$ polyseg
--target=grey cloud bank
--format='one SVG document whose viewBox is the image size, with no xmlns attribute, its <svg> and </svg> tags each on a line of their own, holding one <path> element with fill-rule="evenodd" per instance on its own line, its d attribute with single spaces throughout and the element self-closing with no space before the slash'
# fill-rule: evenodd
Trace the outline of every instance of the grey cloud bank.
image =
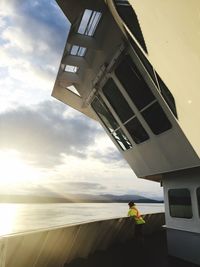
<svg viewBox="0 0 200 267">
<path fill-rule="evenodd" d="M 29 107 L 20 107 L 0 114 L 1 126 L 1 134 L 0 149 L 14 149 L 22 153 L 26 159 L 28 158 L 31 163 L 45 167 L 51 167 L 62 162 L 62 154 L 71 155 L 83 158 L 83 157 L 87 157 L 87 151 L 88 147 L 93 145 L 96 138 L 103 133 L 97 125 L 97 123 L 82 116 L 77 113 L 76 118 L 69 116 L 63 116 L 70 109 L 55 101 L 45 101 L 36 106 L 28 108 Z M 103 158 L 103 154 L 99 154 L 99 158 Z M 109 161 L 111 160 L 110 154 L 108 155 Z M 95 157 L 98 157 L 97 152 Z"/>
</svg>

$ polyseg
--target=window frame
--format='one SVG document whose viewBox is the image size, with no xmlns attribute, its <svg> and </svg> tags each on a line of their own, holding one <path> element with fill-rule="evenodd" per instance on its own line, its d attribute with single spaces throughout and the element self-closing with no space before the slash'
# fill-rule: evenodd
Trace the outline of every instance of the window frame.
<svg viewBox="0 0 200 267">
<path fill-rule="evenodd" d="M 78 34 L 90 37 L 94 37 L 95 34 L 101 20 L 103 13 L 99 11 L 91 9 L 86 8 L 83 12 L 77 29 L 77 34 Z M 86 13 L 91 13 L 87 15 Z M 87 21 L 84 22 L 84 20 L 85 20 Z M 85 23 L 85 26 L 84 24 Z"/>
<path fill-rule="evenodd" d="M 176 102 L 172 93 L 165 83 L 158 74 L 153 67 L 145 55 L 136 43 L 132 38 L 128 32 L 126 30 L 130 44 L 130 45 L 132 52 L 137 59 L 138 60 L 139 60 L 141 66 L 142 66 L 146 73 L 152 81 L 155 87 L 156 91 L 158 91 L 167 104 L 172 113 L 177 120 L 178 118 L 178 116 L 176 106 Z M 167 94 L 171 95 L 167 97 L 166 96 Z M 172 100 L 170 99 L 171 97 L 172 99 Z"/>
<path fill-rule="evenodd" d="M 85 47 L 73 44 L 74 45 L 71 45 L 69 53 L 69 55 L 74 56 L 81 57 L 79 58 L 84 58 L 86 54 L 87 50 L 87 48 Z"/>
<path fill-rule="evenodd" d="M 196 197 L 198 208 L 198 213 L 200 219 L 200 187 L 197 187 L 196 190 Z M 198 190 L 199 192 L 199 197 L 198 194 Z"/>
<path fill-rule="evenodd" d="M 91 103 L 91 106 L 94 111 L 97 115 L 102 123 L 105 127 L 108 132 L 113 140 L 122 151 L 125 151 L 131 149 L 133 146 L 131 142 L 130 143 L 130 139 L 126 132 L 120 125 L 118 120 L 115 116 L 111 111 L 109 107 L 105 101 L 104 100 L 102 96 L 99 91 L 99 94 L 96 95 Z M 115 128 L 111 129 L 109 128 L 101 117 L 98 113 L 93 106 L 93 102 L 95 99 L 96 97 L 100 103 L 104 106 L 114 119 L 118 125 L 118 127 L 114 129 Z M 120 131 L 123 133 L 119 133 L 125 136 L 124 140 L 126 141 L 128 147 L 127 148 L 125 144 L 123 148 L 123 142 L 120 138 L 118 141 L 117 137 L 120 135 L 116 132 L 121 132 Z M 126 139 L 128 140 L 125 140 Z"/>
<path fill-rule="evenodd" d="M 66 64 L 64 70 L 65 73 L 77 74 L 79 70 L 79 67 L 78 66 Z"/>
<path fill-rule="evenodd" d="M 152 137 L 164 134 L 173 128 L 173 124 L 169 118 L 169 113 L 162 104 L 163 99 L 159 91 L 157 86 L 141 60 L 132 47 L 128 45 L 122 50 L 114 64 L 110 68 L 110 64 L 106 69 L 107 72 L 104 77 L 98 81 L 98 93 L 119 125 L 119 128 L 115 129 L 115 131 L 122 129 L 132 146 L 132 149 L 136 145 L 140 145 L 149 141 Z M 133 63 L 144 80 L 148 87 L 148 88 L 155 97 L 155 99 L 147 105 L 140 110 L 136 107 L 133 101 L 128 93 L 115 74 L 115 70 L 118 66 L 125 55 L 129 56 L 133 62 Z M 102 90 L 109 78 L 111 78 L 122 95 L 129 106 L 132 110 L 134 115 L 127 120 L 122 122 L 118 114 L 109 102 Z M 142 112 L 148 109 L 148 107 L 152 105 L 157 102 L 160 107 L 163 111 L 165 115 L 171 126 L 171 127 L 164 131 L 158 134 L 154 133 L 144 118 Z M 136 117 L 141 125 L 148 136 L 148 139 L 138 143 L 134 140 L 125 126 L 130 121 L 135 118 Z M 107 126 L 106 127 L 107 130 Z"/>
<path fill-rule="evenodd" d="M 168 195 L 168 196 L 169 214 L 171 218 L 191 220 L 194 217 L 192 203 L 192 198 L 190 190 L 187 188 L 170 188 L 167 193 Z M 180 191 L 184 191 L 188 193 L 188 195 L 184 197 L 188 197 L 190 198 L 186 200 L 189 201 L 189 205 L 187 205 L 183 203 L 180 204 L 172 203 L 174 201 L 172 197 L 176 197 L 180 203 L 182 201 L 179 195 L 175 196 L 170 196 L 170 192 L 172 192 L 179 191 L 180 194 Z M 174 216 L 173 212 L 177 212 L 177 211 L 173 211 L 172 208 L 173 205 L 178 207 L 178 212 L 180 212 L 179 208 L 181 207 L 179 206 L 183 206 L 187 207 L 187 206 L 191 209 L 187 211 L 185 212 L 191 212 L 191 216 L 177 215 L 175 214 Z M 170 202 L 171 200 L 171 204 Z"/>
<path fill-rule="evenodd" d="M 101 87 L 100 92 L 103 99 L 114 117 L 117 121 L 119 123 L 120 127 L 126 135 L 128 137 L 129 141 L 131 140 L 132 147 L 134 147 L 136 145 L 140 145 L 150 140 L 150 136 L 148 131 L 147 131 L 145 126 L 144 126 L 143 122 L 140 118 L 135 112 L 132 105 L 130 105 L 130 103 L 127 99 L 123 91 L 122 90 L 123 87 L 118 83 L 116 82 L 116 78 L 114 72 L 113 73 L 107 74 L 106 77 L 102 82 L 100 86 Z M 133 115 L 124 122 L 123 123 L 118 114 L 113 107 L 105 95 L 102 90 L 104 86 L 110 78 L 111 78 L 122 95 L 129 106 L 133 113 Z M 138 120 L 144 131 L 148 137 L 148 138 L 141 142 L 136 141 L 137 138 L 135 136 L 135 141 L 134 139 L 126 127 L 126 123 L 127 124 L 134 119 L 135 118 Z"/>
<path fill-rule="evenodd" d="M 138 114 L 139 112 L 138 118 L 140 118 L 140 121 L 144 128 L 147 129 L 147 132 L 149 136 L 158 136 L 164 134 L 169 131 L 173 128 L 173 124 L 171 120 L 169 118 L 168 111 L 167 113 L 163 105 L 161 105 L 162 98 L 161 94 L 158 90 L 158 88 L 152 80 L 152 77 L 144 66 L 139 57 L 136 53 L 132 48 L 133 47 L 128 47 L 124 54 L 124 59 L 125 61 L 125 56 L 131 57 L 130 58 L 135 66 L 142 77 L 142 78 L 155 98 L 154 100 L 153 100 L 148 104 L 146 106 L 139 110 L 138 108 L 127 91 L 125 87 L 120 81 L 116 74 L 116 70 L 119 66 L 123 59 L 117 62 L 116 66 L 113 68 L 113 72 L 117 80 L 121 86 L 124 90 L 123 95 L 127 95 L 126 99 L 127 99 L 127 97 L 131 100 L 127 103 L 131 103 L 130 102 L 134 105 L 134 110 L 136 114 Z M 145 119 L 142 114 L 142 110 L 143 111 L 147 110 L 150 106 L 155 104 L 157 102 L 160 107 L 162 110 L 170 127 L 167 129 L 158 133 L 155 133 L 155 132 L 148 123 Z M 138 112 L 135 111 L 136 109 Z"/>
</svg>

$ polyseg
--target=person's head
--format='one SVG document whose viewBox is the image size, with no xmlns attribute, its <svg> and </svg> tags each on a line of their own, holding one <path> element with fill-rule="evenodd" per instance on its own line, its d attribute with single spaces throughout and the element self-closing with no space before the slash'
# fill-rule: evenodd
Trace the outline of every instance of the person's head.
<svg viewBox="0 0 200 267">
<path fill-rule="evenodd" d="M 130 208 L 133 206 L 135 206 L 135 203 L 132 201 L 131 200 L 128 204 Z"/>
</svg>

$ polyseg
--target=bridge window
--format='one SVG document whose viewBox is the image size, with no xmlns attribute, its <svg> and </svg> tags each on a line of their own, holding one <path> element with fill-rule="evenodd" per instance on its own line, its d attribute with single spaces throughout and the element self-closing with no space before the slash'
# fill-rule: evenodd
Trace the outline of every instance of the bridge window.
<svg viewBox="0 0 200 267">
<path fill-rule="evenodd" d="M 113 108 L 117 114 L 120 118 L 122 122 L 124 122 L 134 115 L 134 114 L 132 110 L 129 106 L 127 102 L 112 79 L 108 79 L 108 80 L 104 86 L 103 88 L 103 92 Z"/>
<path fill-rule="evenodd" d="M 70 55 L 84 57 L 85 54 L 87 49 L 84 47 L 79 46 L 75 45 L 74 44 L 71 48 Z"/>
<path fill-rule="evenodd" d="M 128 131 L 136 144 L 142 143 L 143 142 L 150 138 L 149 137 L 148 135 L 142 126 L 139 120 L 135 117 L 125 124 L 125 126 Z"/>
<path fill-rule="evenodd" d="M 151 129 L 153 133 L 157 135 L 170 129 L 172 126 L 166 115 L 146 82 L 140 73 L 128 54 L 122 61 L 116 69 L 115 73 L 118 79 L 137 108 L 141 113 L 141 114 Z"/>
<path fill-rule="evenodd" d="M 155 100 L 155 97 L 146 83 L 141 75 L 130 57 L 131 56 L 126 56 L 124 60 L 118 66 L 115 71 L 117 77 L 131 98 L 138 109 L 140 110 L 150 103 L 154 100 Z"/>
<path fill-rule="evenodd" d="M 71 65 L 66 65 L 65 68 L 65 72 L 76 73 L 77 73 L 77 72 L 79 68 L 79 67 Z"/>
<path fill-rule="evenodd" d="M 140 26 L 137 16 L 134 10 L 130 4 L 129 5 L 129 1 L 121 0 L 115 0 L 116 9 L 119 15 L 129 29 L 137 40 L 146 53 L 147 53 L 147 49 L 142 32 Z"/>
<path fill-rule="evenodd" d="M 196 191 L 197 195 L 198 206 L 199 212 L 199 217 L 200 215 L 200 187 L 196 189 L 198 190 Z"/>
<path fill-rule="evenodd" d="M 123 151 L 124 150 L 129 150 L 127 149 L 132 148 L 132 146 L 130 142 L 122 130 L 123 129 L 119 129 L 115 131 L 112 134 L 113 137 L 117 142 Z"/>
<path fill-rule="evenodd" d="M 92 36 L 93 36 L 99 23 L 100 19 L 103 13 L 95 11 L 87 9 L 86 8 L 83 15 L 78 29 L 78 33 L 83 35 Z"/>
<path fill-rule="evenodd" d="M 109 130 L 110 131 L 114 130 L 118 128 L 119 128 L 119 126 L 117 122 L 103 101 L 100 97 L 99 95 L 97 99 L 97 97 L 93 100 L 92 105 L 93 108 L 99 116 L 105 125 Z"/>
<path fill-rule="evenodd" d="M 91 105 L 99 117 L 111 134 L 114 139 L 118 144 L 122 150 L 126 150 L 132 147 L 131 143 L 130 142 L 124 133 L 122 129 L 120 129 L 119 125 L 113 116 L 104 102 L 100 96 L 96 96 Z"/>
<path fill-rule="evenodd" d="M 133 49 L 141 61 L 141 62 L 153 81 L 155 85 L 159 91 L 173 113 L 176 118 L 178 118 L 175 100 L 172 94 L 168 88 L 158 74 L 153 68 L 151 64 L 133 39 L 131 37 L 127 32 L 129 40 L 129 41 Z"/>
<path fill-rule="evenodd" d="M 172 112 L 177 119 L 178 117 L 176 107 L 175 101 L 173 96 L 172 94 L 165 84 L 157 73 L 156 72 L 157 81 L 158 79 L 158 84 L 160 91 L 162 95 Z"/>
<path fill-rule="evenodd" d="M 169 205 L 170 213 L 171 217 L 182 218 L 190 219 L 193 215 L 192 214 L 192 209 L 190 191 L 187 189 L 171 189 L 168 191 Z"/>
<path fill-rule="evenodd" d="M 147 133 L 129 105 L 113 80 L 110 77 L 102 89 L 103 92 L 112 107 L 129 133 L 136 144 L 142 143 L 143 142 L 150 138 L 149 137 Z"/>
<path fill-rule="evenodd" d="M 163 110 L 159 104 L 157 103 L 159 102 L 155 102 L 148 108 L 141 112 L 145 120 L 146 121 L 153 132 L 153 133 L 157 135 L 162 133 L 163 132 L 164 132 L 171 128 L 171 124 L 167 118 Z"/>
</svg>

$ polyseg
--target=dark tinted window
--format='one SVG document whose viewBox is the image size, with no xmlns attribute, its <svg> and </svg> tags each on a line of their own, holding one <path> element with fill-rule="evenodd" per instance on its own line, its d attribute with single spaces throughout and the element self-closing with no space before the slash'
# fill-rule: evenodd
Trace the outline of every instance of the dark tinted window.
<svg viewBox="0 0 200 267">
<path fill-rule="evenodd" d="M 133 49 L 141 61 L 154 82 L 154 83 L 158 88 L 158 84 L 156 83 L 159 83 L 160 92 L 167 103 L 169 107 L 173 113 L 176 118 L 178 118 L 175 100 L 172 94 L 168 88 L 157 73 L 154 70 L 151 64 L 142 52 L 141 50 L 135 42 L 127 32 L 129 40 L 130 43 Z"/>
<path fill-rule="evenodd" d="M 104 124 L 112 133 L 113 138 L 114 138 L 119 145 L 122 150 L 126 150 L 132 147 L 131 143 L 130 142 L 124 133 L 121 129 L 118 129 L 118 130 L 114 132 L 112 131 L 116 129 L 120 127 L 119 126 L 113 116 L 110 112 L 108 108 L 105 104 L 100 96 L 97 97 L 96 96 L 91 105 L 92 107 L 95 111 Z"/>
<path fill-rule="evenodd" d="M 196 192 L 197 192 L 197 199 L 198 203 L 199 215 L 200 217 L 200 188 L 198 188 Z"/>
<path fill-rule="evenodd" d="M 112 79 L 110 77 L 102 89 L 104 94 L 115 111 L 123 123 L 124 122 L 128 120 L 128 119 L 134 115 L 133 111 L 132 111 L 127 102 Z"/>
<path fill-rule="evenodd" d="M 126 150 L 132 147 L 131 143 L 130 142 L 124 133 L 121 129 L 116 130 L 118 131 L 113 132 L 113 134 L 112 134 L 114 138 L 120 146 L 123 149 L 121 150 Z"/>
<path fill-rule="evenodd" d="M 116 75 L 119 80 L 130 97 L 137 108 L 140 110 L 153 101 L 155 98 L 153 94 L 146 83 L 131 59 L 130 56 L 127 55 L 124 59 L 115 70 Z"/>
<path fill-rule="evenodd" d="M 172 217 L 183 218 L 192 218 L 192 213 L 191 198 L 190 193 L 188 189 L 170 189 L 168 192 L 169 202 L 170 214 Z"/>
<path fill-rule="evenodd" d="M 167 103 L 169 107 L 177 119 L 177 112 L 174 98 L 172 94 L 165 84 L 157 73 L 156 73 L 159 85 L 161 92 L 161 93 L 163 97 Z"/>
<path fill-rule="evenodd" d="M 166 116 L 163 110 L 159 104 L 158 102 L 155 102 L 141 113 L 147 123 L 151 129 L 153 133 L 157 135 L 171 128 L 172 126 L 170 122 Z"/>
<path fill-rule="evenodd" d="M 116 113 L 124 124 L 124 125 L 134 141 L 134 142 L 138 144 L 147 140 L 149 137 L 145 130 L 142 126 L 138 119 L 135 116 L 132 110 L 128 104 L 124 97 L 112 79 L 110 77 L 106 83 L 103 88 L 103 92 Z"/>
<path fill-rule="evenodd" d="M 100 97 L 94 99 L 91 105 L 96 112 L 99 116 L 105 125 L 108 129 L 113 130 L 117 129 L 119 126 L 113 116 L 110 112 L 105 104 Z"/>
<path fill-rule="evenodd" d="M 147 53 L 147 50 L 143 35 L 141 30 L 140 25 L 138 21 L 137 16 L 131 5 L 130 5 L 128 1 L 121 1 L 115 0 L 116 8 L 118 12 L 118 13 L 126 25 L 132 33 L 139 43 L 146 53 Z"/>
<path fill-rule="evenodd" d="M 137 118 L 136 117 L 132 119 L 132 120 L 125 124 L 125 126 L 127 130 L 133 139 L 135 143 L 139 144 L 139 143 L 143 142 L 148 139 L 149 139 L 149 137 L 148 135 Z"/>
<path fill-rule="evenodd" d="M 132 38 L 128 32 L 126 32 L 129 39 L 129 41 L 133 50 L 134 50 L 137 55 L 143 64 L 147 71 L 151 77 L 155 84 L 157 84 L 157 83 L 155 75 L 154 70 L 151 64 L 145 56 L 134 40 Z"/>
</svg>

